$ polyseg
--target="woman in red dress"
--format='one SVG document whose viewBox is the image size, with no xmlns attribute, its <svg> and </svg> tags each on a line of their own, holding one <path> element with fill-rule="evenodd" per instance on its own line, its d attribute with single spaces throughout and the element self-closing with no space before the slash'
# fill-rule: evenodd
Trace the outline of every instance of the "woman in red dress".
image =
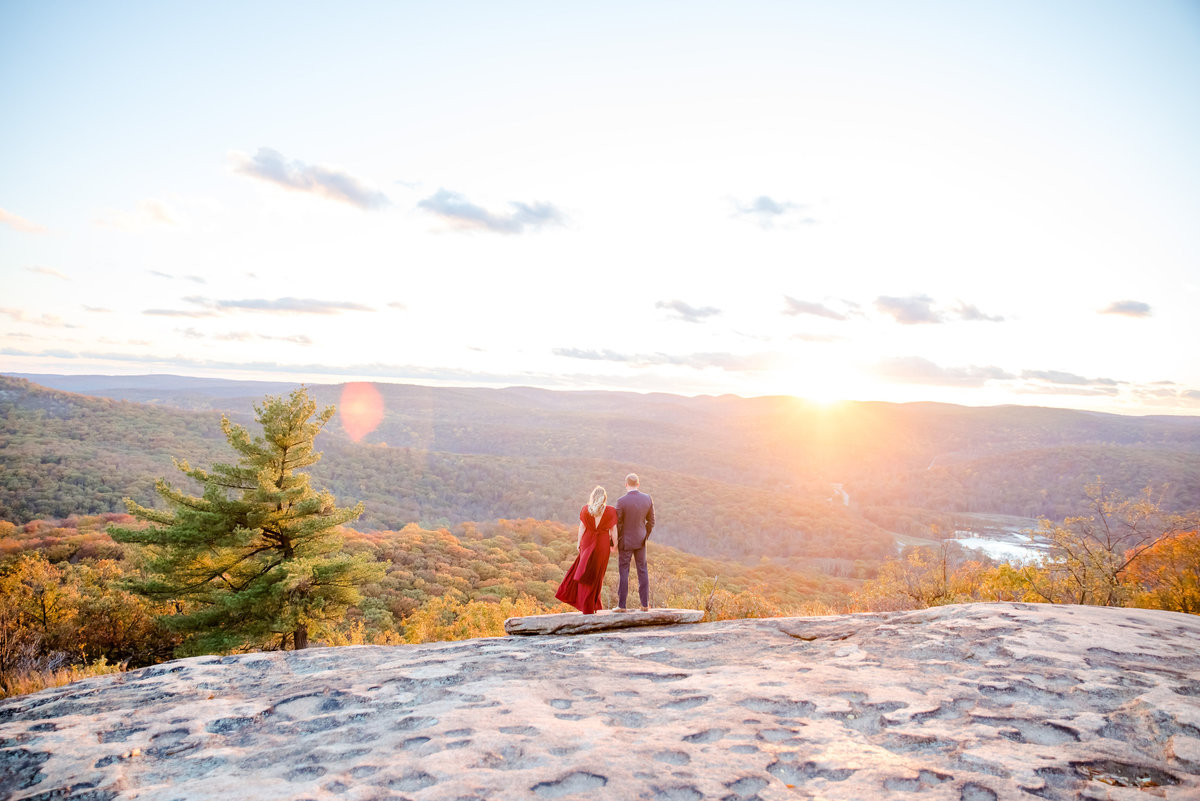
<svg viewBox="0 0 1200 801">
<path fill-rule="evenodd" d="M 602 608 L 600 595 L 611 550 L 614 544 L 618 514 L 614 507 L 606 505 L 607 495 L 602 487 L 597 486 L 592 492 L 588 503 L 581 509 L 578 536 L 579 555 L 571 566 L 556 593 L 556 598 L 578 609 L 585 614 L 591 614 Z"/>
</svg>

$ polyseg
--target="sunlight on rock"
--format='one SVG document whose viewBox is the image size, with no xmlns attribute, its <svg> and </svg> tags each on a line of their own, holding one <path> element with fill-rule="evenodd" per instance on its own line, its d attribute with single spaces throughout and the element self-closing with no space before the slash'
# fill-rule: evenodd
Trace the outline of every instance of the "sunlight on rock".
<svg viewBox="0 0 1200 801">
<path fill-rule="evenodd" d="M 343 428 L 351 439 L 357 442 L 378 427 L 383 418 L 384 404 L 382 397 L 374 384 L 365 382 L 352 382 L 345 385 L 338 406 Z"/>
</svg>

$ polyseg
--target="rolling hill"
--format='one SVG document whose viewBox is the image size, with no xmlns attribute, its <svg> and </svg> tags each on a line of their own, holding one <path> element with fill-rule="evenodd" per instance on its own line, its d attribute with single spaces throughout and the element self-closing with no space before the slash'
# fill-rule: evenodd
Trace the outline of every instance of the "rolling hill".
<svg viewBox="0 0 1200 801">
<path fill-rule="evenodd" d="M 455 525 L 463 521 L 526 518 L 572 522 L 590 486 L 603 483 L 615 497 L 624 474 L 635 469 L 656 498 L 662 542 L 705 556 L 754 562 L 761 558 L 819 560 L 829 569 L 846 570 L 854 560 L 878 561 L 895 550 L 892 534 L 871 521 L 887 519 L 886 509 L 922 510 L 929 513 L 985 512 L 1057 519 L 1081 511 L 1085 485 L 1100 475 L 1108 485 L 1132 495 L 1148 485 L 1165 486 L 1164 506 L 1179 511 L 1200 508 L 1200 417 L 1134 417 L 1031 407 L 970 408 L 939 404 L 844 403 L 826 407 L 791 398 L 686 397 L 663 394 L 431 387 L 377 383 L 384 405 L 383 421 L 359 443 L 349 439 L 337 417 L 317 441 L 326 456 L 312 473 L 343 502 L 366 501 L 368 512 L 355 525 L 362 530 Z M 154 477 L 173 477 L 172 457 L 202 464 L 230 458 L 218 428 L 219 412 L 249 424 L 253 403 L 292 385 L 162 376 L 34 376 L 40 383 L 0 376 L 0 516 L 13 521 L 120 510 L 122 495 L 149 502 Z M 338 403 L 341 385 L 310 386 L 319 403 Z M 834 496 L 833 483 L 843 485 L 851 503 Z"/>
</svg>

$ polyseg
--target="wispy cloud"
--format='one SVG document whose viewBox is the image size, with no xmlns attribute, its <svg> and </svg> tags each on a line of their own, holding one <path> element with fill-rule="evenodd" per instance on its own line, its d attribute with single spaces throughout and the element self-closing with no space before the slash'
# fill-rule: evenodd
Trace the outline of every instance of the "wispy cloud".
<svg viewBox="0 0 1200 801">
<path fill-rule="evenodd" d="M 806 206 L 788 201 L 778 201 L 764 194 L 748 202 L 732 201 L 734 208 L 734 217 L 752 222 L 765 229 L 777 227 L 790 227 L 815 224 L 818 220 L 805 214 Z"/>
<path fill-rule="evenodd" d="M 347 311 L 374 312 L 373 308 L 362 304 L 346 301 L 336 301 L 287 297 L 274 299 L 211 299 L 198 296 L 190 296 L 182 299 L 186 302 L 203 306 L 222 312 L 239 311 L 286 314 L 313 314 L 322 315 L 337 314 Z"/>
<path fill-rule="evenodd" d="M 108 308 L 102 307 L 98 307 L 87 305 L 82 306 L 86 311 L 94 313 L 111 313 L 114 311 Z"/>
<path fill-rule="evenodd" d="M 881 296 L 876 299 L 875 304 L 877 310 L 891 317 L 897 322 L 904 325 L 941 323 L 943 319 L 933 308 L 933 299 L 924 295 L 900 298 L 902 297 Z"/>
<path fill-rule="evenodd" d="M 1026 370 L 1021 373 L 1021 378 L 1041 381 L 1059 385 L 1084 385 L 1114 387 L 1121 383 L 1115 379 L 1107 378 L 1088 378 L 1069 372 L 1054 370 Z"/>
<path fill-rule="evenodd" d="M 152 316 L 191 318 L 203 318 L 219 316 L 219 312 L 212 310 L 184 310 L 153 308 L 144 310 L 142 314 Z"/>
<path fill-rule="evenodd" d="M 214 317 L 236 312 L 246 312 L 288 315 L 301 314 L 330 315 L 346 312 L 375 312 L 373 308 L 356 302 L 297 298 L 288 297 L 273 299 L 213 299 L 200 296 L 186 296 L 182 301 L 203 308 L 197 309 L 168 309 L 156 308 L 144 310 L 143 315 L 194 318 Z"/>
<path fill-rule="evenodd" d="M 1142 318 L 1152 316 L 1152 309 L 1150 305 L 1143 302 L 1131 300 L 1116 301 L 1100 311 L 1101 314 L 1116 315 L 1138 318 Z"/>
<path fill-rule="evenodd" d="M 946 308 L 939 307 L 933 298 L 926 295 L 915 295 L 906 297 L 880 296 L 874 301 L 877 310 L 903 325 L 938 324 L 956 321 L 977 322 L 1004 322 L 1004 317 L 988 315 L 980 311 L 976 306 L 958 300 L 953 307 Z"/>
<path fill-rule="evenodd" d="M 155 269 L 146 271 L 152 276 L 170 280 L 183 280 L 200 284 L 207 284 L 207 279 L 202 276 L 196 275 L 176 275 Z"/>
<path fill-rule="evenodd" d="M 843 336 L 827 334 L 799 333 L 790 335 L 788 339 L 811 343 L 830 343 L 844 341 L 848 338 Z"/>
<path fill-rule="evenodd" d="M 1119 389 L 1115 387 L 1097 387 L 1062 385 L 1029 384 L 1017 387 L 1013 390 L 1019 394 L 1038 395 L 1054 395 L 1059 396 L 1064 395 L 1090 397 L 1112 397 L 1119 394 Z"/>
<path fill-rule="evenodd" d="M 1004 316 L 988 315 L 982 312 L 975 306 L 959 301 L 956 313 L 959 319 L 965 321 L 998 322 L 1005 322 Z"/>
<path fill-rule="evenodd" d="M 329 376 L 341 381 L 345 377 L 365 377 L 455 382 L 473 384 L 488 383 L 501 386 L 534 385 L 572 387 L 585 376 L 565 376 L 555 373 L 515 372 L 497 373 L 481 373 L 472 369 L 447 368 L 389 364 L 378 362 L 330 365 L 313 363 L 291 364 L 269 361 L 238 362 L 234 361 L 190 358 L 178 355 L 167 357 L 145 353 L 133 353 L 55 349 L 35 351 L 0 346 L 0 355 L 158 366 L 171 369 L 196 368 L 242 371 L 252 378 L 258 378 L 265 373 L 291 377 L 304 376 L 302 380 L 311 381 L 313 376 Z M 148 345 L 148 342 L 130 340 L 129 345 Z"/>
<path fill-rule="evenodd" d="M 1024 370 L 1020 377 L 1028 382 L 1016 388 L 1017 392 L 1024 394 L 1042 394 L 1092 396 L 1114 396 L 1118 394 L 1120 386 L 1125 383 L 1111 378 L 1089 378 L 1073 373 L 1057 370 Z"/>
<path fill-rule="evenodd" d="M 808 315 L 817 316 L 840 321 L 846 320 L 847 316 L 823 304 L 800 300 L 784 295 L 785 307 L 782 313 L 791 316 Z"/>
<path fill-rule="evenodd" d="M 986 366 L 942 367 L 925 358 L 913 356 L 895 358 L 884 360 L 875 365 L 874 372 L 881 377 L 894 382 L 936 386 L 979 387 L 992 380 L 1010 380 L 1016 377 L 998 367 Z"/>
<path fill-rule="evenodd" d="M 49 314 L 31 315 L 24 310 L 10 307 L 0 307 L 0 314 L 7 316 L 15 322 L 54 328 L 69 329 L 79 328 L 80 326 L 66 322 L 61 316 Z"/>
<path fill-rule="evenodd" d="M 660 301 L 655 304 L 656 308 L 673 312 L 672 319 L 693 323 L 699 323 L 710 317 L 721 314 L 721 309 L 709 306 L 701 307 L 695 307 L 680 300 L 676 299 L 668 301 Z"/>
<path fill-rule="evenodd" d="M 407 309 L 407 305 L 405 303 L 397 301 L 393 301 L 386 304 L 388 308 L 399 310 L 403 310 Z"/>
<path fill-rule="evenodd" d="M 769 353 L 747 354 L 718 353 L 667 354 L 663 353 L 641 354 L 623 353 L 607 349 L 599 350 L 572 348 L 554 348 L 552 354 L 568 358 L 621 363 L 638 368 L 661 366 L 681 366 L 699 369 L 715 368 L 732 372 L 756 372 L 774 369 L 778 364 L 778 355 Z"/>
<path fill-rule="evenodd" d="M 132 212 L 105 208 L 93 221 L 94 225 L 126 231 L 135 231 L 158 225 L 177 226 L 183 221 L 178 213 L 164 201 L 154 198 L 150 198 L 140 201 L 136 210 Z"/>
<path fill-rule="evenodd" d="M 43 226 L 8 211 L 0 207 L 0 223 L 20 232 L 37 234 L 41 233 L 45 233 L 47 229 Z"/>
<path fill-rule="evenodd" d="M 65 281 L 71 280 L 68 276 L 57 270 L 42 266 L 34 266 L 25 268 L 27 272 L 56 278 Z"/>
<path fill-rule="evenodd" d="M 440 188 L 436 193 L 418 202 L 417 207 L 449 222 L 454 229 L 467 231 L 480 230 L 506 234 L 518 234 L 552 225 L 564 225 L 566 217 L 554 204 L 538 202 L 532 203 L 510 202 L 511 211 L 506 214 L 496 213 L 469 201 L 461 194 Z"/>
<path fill-rule="evenodd" d="M 391 204 L 386 194 L 372 188 L 359 179 L 337 168 L 319 165 L 309 165 L 297 160 L 288 160 L 277 151 L 266 147 L 258 149 L 253 157 L 239 152 L 232 155 L 235 172 L 277 185 L 291 191 L 311 194 L 346 203 L 365 210 L 378 210 Z"/>
<path fill-rule="evenodd" d="M 313 344 L 313 340 L 308 336 L 303 334 L 289 335 L 272 335 L 242 331 L 223 332 L 210 335 L 193 327 L 185 329 L 179 329 L 179 333 L 188 338 L 197 339 L 212 339 L 217 341 L 234 342 L 244 342 L 257 340 L 266 341 L 281 342 L 306 346 Z"/>
</svg>

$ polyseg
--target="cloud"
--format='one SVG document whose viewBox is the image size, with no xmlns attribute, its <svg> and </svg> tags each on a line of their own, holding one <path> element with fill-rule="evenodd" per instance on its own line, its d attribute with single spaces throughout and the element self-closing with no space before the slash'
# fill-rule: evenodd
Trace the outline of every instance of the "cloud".
<svg viewBox="0 0 1200 801">
<path fill-rule="evenodd" d="M 219 316 L 219 312 L 212 310 L 178 310 L 154 308 L 143 310 L 142 314 L 152 316 L 195 318 L 202 318 Z"/>
<path fill-rule="evenodd" d="M 843 336 L 826 334 L 799 333 L 790 335 L 789 339 L 794 340 L 812 343 L 830 343 L 834 342 L 845 341 L 847 338 Z"/>
<path fill-rule="evenodd" d="M 1022 372 L 1021 378 L 1026 379 L 1043 381 L 1048 383 L 1062 385 L 1084 385 L 1114 387 L 1121 383 L 1113 379 L 1107 378 L 1100 378 L 1090 379 L 1076 374 L 1054 370 L 1027 370 Z"/>
<path fill-rule="evenodd" d="M 1026 370 L 1021 373 L 1021 378 L 1033 382 L 1020 387 L 1016 391 L 1025 394 L 1042 394 L 1092 396 L 1114 396 L 1118 394 L 1120 385 L 1124 383 L 1110 378 L 1088 378 L 1077 374 L 1056 370 Z"/>
<path fill-rule="evenodd" d="M 352 205 L 365 210 L 377 210 L 390 205 L 390 201 L 385 194 L 368 186 L 354 176 L 335 168 L 317 165 L 311 166 L 297 160 L 287 161 L 281 153 L 269 148 L 260 148 L 253 157 L 238 153 L 233 154 L 234 168 L 236 172 L 297 192 L 313 194 Z"/>
<path fill-rule="evenodd" d="M 147 270 L 149 274 L 155 277 L 171 280 L 184 280 L 200 284 L 207 284 L 207 279 L 202 276 L 196 275 L 181 275 L 179 276 L 159 270 Z"/>
<path fill-rule="evenodd" d="M 314 314 L 323 315 L 336 314 L 346 311 L 360 311 L 373 312 L 373 308 L 362 304 L 346 301 L 332 301 L 320 299 L 309 299 L 288 297 L 273 299 L 240 299 L 214 300 L 196 296 L 182 298 L 186 302 L 200 305 L 224 312 L 233 310 L 269 313 L 294 314 Z"/>
<path fill-rule="evenodd" d="M 924 358 L 915 356 L 894 358 L 881 361 L 875 366 L 874 371 L 877 375 L 895 382 L 937 386 L 980 387 L 989 381 L 998 380 L 1010 380 L 1016 377 L 999 368 L 992 366 L 942 367 Z"/>
<path fill-rule="evenodd" d="M 679 299 L 668 301 L 660 301 L 655 304 L 656 308 L 663 309 L 674 312 L 672 319 L 693 323 L 699 323 L 709 317 L 721 314 L 721 310 L 710 306 L 695 308 Z"/>
<path fill-rule="evenodd" d="M 1001 316 L 994 316 L 988 315 L 982 312 L 975 306 L 959 301 L 958 303 L 957 314 L 960 320 L 967 321 L 1000 322 L 1004 322 L 1005 318 Z"/>
<path fill-rule="evenodd" d="M 1096 397 L 1112 397 L 1120 393 L 1116 387 L 1089 387 L 1058 385 L 1027 385 L 1014 390 L 1021 394 L 1046 395 L 1062 395 Z"/>
<path fill-rule="evenodd" d="M 96 313 L 111 313 L 114 311 L 108 308 L 102 307 L 97 307 L 86 305 L 82 306 L 86 311 Z"/>
<path fill-rule="evenodd" d="M 682 366 L 700 370 L 714 368 L 732 372 L 758 372 L 772 369 L 777 366 L 778 358 L 775 354 L 762 354 L 699 353 L 675 355 L 661 353 L 647 354 L 631 354 L 608 350 L 594 350 L 574 348 L 554 348 L 551 353 L 568 358 L 622 363 L 637 368 L 661 366 Z"/>
<path fill-rule="evenodd" d="M 139 205 L 139 211 L 148 219 L 158 223 L 169 225 L 177 225 L 178 221 L 172 209 L 164 202 L 158 199 L 150 198 L 142 201 Z"/>
<path fill-rule="evenodd" d="M 163 201 L 153 197 L 139 202 L 137 209 L 133 212 L 111 209 L 102 210 L 99 216 L 94 219 L 93 223 L 98 226 L 112 228 L 124 231 L 135 231 L 154 225 L 179 226 L 182 220 L 175 210 Z"/>
<path fill-rule="evenodd" d="M 877 310 L 892 317 L 896 322 L 906 325 L 921 324 L 934 324 L 943 322 L 943 317 L 933 309 L 933 298 L 923 295 L 902 298 L 898 297 L 881 296 L 876 299 L 875 304 Z"/>
<path fill-rule="evenodd" d="M 418 202 L 418 208 L 447 220 L 455 229 L 467 231 L 480 230 L 506 234 L 521 234 L 528 228 L 534 230 L 551 225 L 563 225 L 566 219 L 560 210 L 548 203 L 532 203 L 509 202 L 514 211 L 508 214 L 497 214 L 469 201 L 462 195 L 440 187 L 436 193 Z"/>
<path fill-rule="evenodd" d="M 66 275 L 58 271 L 51 268 L 40 266 L 34 266 L 25 268 L 26 271 L 31 273 L 49 276 L 65 281 L 70 281 L 71 279 Z"/>
<path fill-rule="evenodd" d="M 211 338 L 218 341 L 233 342 L 245 342 L 255 340 L 282 342 L 306 346 L 314 344 L 309 336 L 302 334 L 280 336 L 242 331 L 228 332 L 213 334 Z M 186 337 L 196 339 L 210 338 L 210 336 L 195 328 L 179 329 L 179 333 Z"/>
<path fill-rule="evenodd" d="M 782 313 L 789 316 L 810 315 L 841 321 L 847 320 L 847 316 L 822 304 L 799 300 L 790 296 L 784 295 L 786 307 Z"/>
<path fill-rule="evenodd" d="M 1152 315 L 1152 310 L 1150 305 L 1143 302 L 1131 300 L 1123 300 L 1114 302 L 1098 313 L 1105 314 L 1116 315 L 1139 318 L 1148 317 Z"/>
<path fill-rule="evenodd" d="M 32 316 L 22 309 L 6 307 L 0 307 L 0 314 L 6 315 L 15 322 L 32 324 L 46 327 L 68 329 L 80 328 L 80 326 L 68 323 L 58 315 L 44 314 L 37 316 Z"/>
<path fill-rule="evenodd" d="M 199 309 L 164 309 L 158 308 L 143 310 L 144 315 L 193 318 L 213 317 L 241 311 L 276 314 L 306 314 L 329 315 L 350 311 L 374 312 L 374 308 L 354 302 L 296 298 L 289 297 L 273 299 L 212 299 L 200 296 L 189 296 L 182 298 L 184 302 L 203 307 Z"/>
<path fill-rule="evenodd" d="M 386 304 L 388 308 L 403 310 L 407 309 L 407 305 L 402 302 L 397 301 L 393 301 Z"/>
<path fill-rule="evenodd" d="M 399 365 L 376 362 L 332 365 L 311 363 L 301 364 L 285 364 L 273 361 L 241 362 L 191 358 L 180 355 L 170 356 L 93 351 L 72 351 L 56 349 L 37 352 L 0 346 L 0 355 L 39 358 L 52 358 L 123 363 L 180 369 L 229 370 L 247 372 L 252 379 L 264 373 L 277 374 L 289 377 L 304 376 L 301 380 L 311 381 L 313 376 L 329 376 L 339 381 L 349 377 L 360 379 L 365 377 L 433 381 L 448 381 L 473 384 L 488 383 L 503 386 L 532 385 L 575 387 L 580 379 L 596 380 L 594 376 L 565 376 L 555 373 L 514 372 L 508 373 L 481 373 L 473 369 L 435 368 L 413 365 Z M 148 345 L 148 342 L 130 340 L 129 345 Z"/>
<path fill-rule="evenodd" d="M 26 233 L 45 233 L 47 229 L 43 226 L 0 208 L 0 224 L 6 225 L 14 230 Z"/>
<path fill-rule="evenodd" d="M 734 217 L 754 222 L 764 229 L 770 229 L 777 226 L 786 227 L 815 224 L 818 220 L 800 214 L 807 207 L 788 201 L 778 201 L 763 194 L 747 204 L 734 199 L 733 203 L 735 210 Z"/>
<path fill-rule="evenodd" d="M 891 317 L 898 323 L 906 325 L 947 323 L 955 320 L 971 322 L 975 321 L 1004 322 L 1004 317 L 987 315 L 974 306 L 959 300 L 953 309 L 937 308 L 934 299 L 926 295 L 915 295 L 906 297 L 879 296 L 875 302 L 876 310 Z"/>
</svg>

